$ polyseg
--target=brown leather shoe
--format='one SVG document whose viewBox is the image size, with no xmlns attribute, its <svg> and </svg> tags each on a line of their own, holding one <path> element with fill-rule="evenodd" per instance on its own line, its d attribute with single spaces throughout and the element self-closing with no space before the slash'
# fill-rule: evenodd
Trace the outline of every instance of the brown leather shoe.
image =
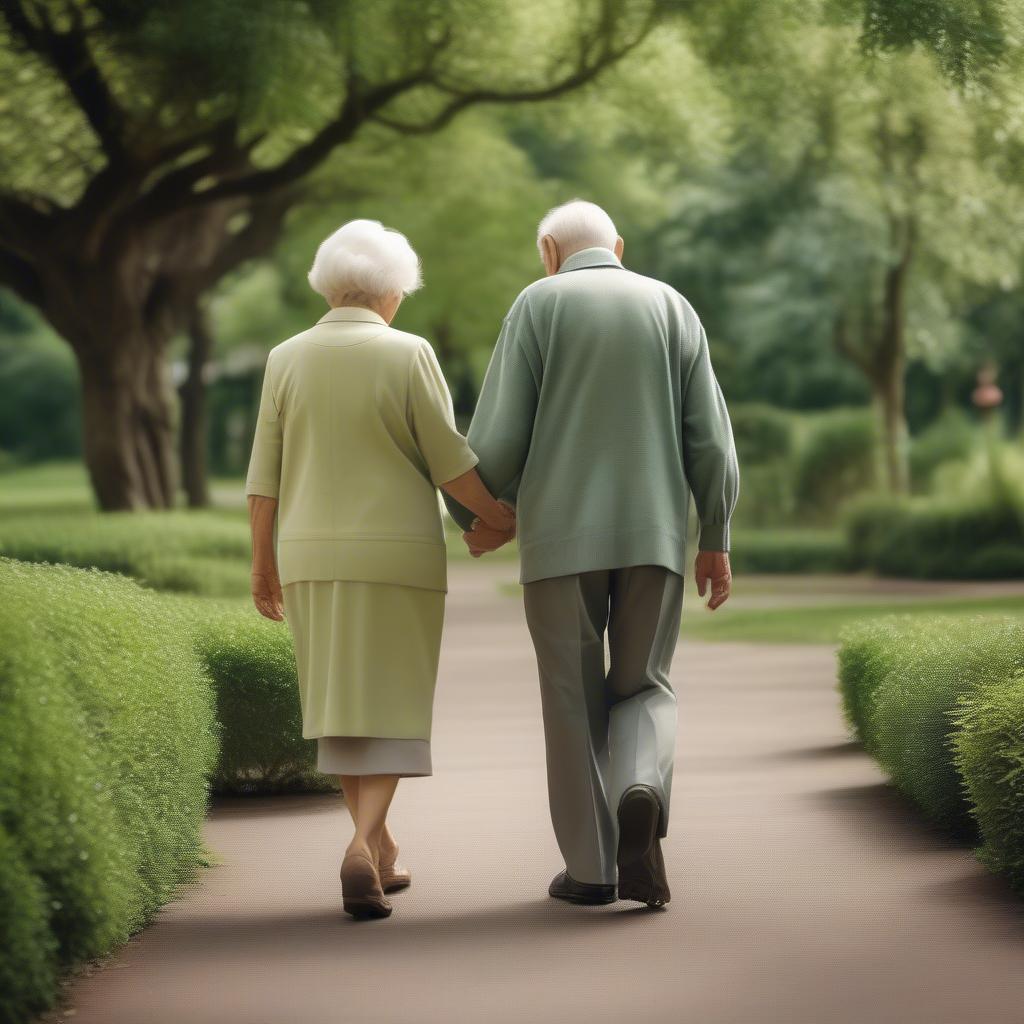
<svg viewBox="0 0 1024 1024">
<path fill-rule="evenodd" d="M 392 893 L 408 888 L 411 883 L 411 873 L 405 868 L 397 864 L 398 847 L 389 863 L 380 862 L 379 875 L 383 893 Z"/>
<path fill-rule="evenodd" d="M 392 913 L 392 905 L 386 898 L 382 889 L 377 869 L 372 859 L 363 853 L 359 852 L 345 856 L 340 869 L 340 875 L 343 891 L 343 909 L 357 919 L 386 918 Z"/>
</svg>

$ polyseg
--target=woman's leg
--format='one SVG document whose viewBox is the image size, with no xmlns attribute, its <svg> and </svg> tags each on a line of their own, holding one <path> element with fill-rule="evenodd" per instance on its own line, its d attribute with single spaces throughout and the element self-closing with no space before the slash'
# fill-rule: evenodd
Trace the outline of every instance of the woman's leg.
<svg viewBox="0 0 1024 1024">
<path fill-rule="evenodd" d="M 351 815 L 354 825 L 358 827 L 360 779 L 366 776 L 340 776 L 345 801 Z M 379 850 L 379 856 L 380 862 L 387 865 L 393 864 L 397 855 L 398 844 L 386 822 L 380 835 Z"/>
<path fill-rule="evenodd" d="M 378 862 L 381 850 L 383 835 L 386 829 L 386 817 L 400 777 L 396 775 L 365 775 L 358 778 L 356 806 L 352 808 L 355 816 L 356 832 L 345 854 L 363 852 Z M 345 779 L 351 777 L 343 777 L 343 790 L 345 786 Z"/>
</svg>

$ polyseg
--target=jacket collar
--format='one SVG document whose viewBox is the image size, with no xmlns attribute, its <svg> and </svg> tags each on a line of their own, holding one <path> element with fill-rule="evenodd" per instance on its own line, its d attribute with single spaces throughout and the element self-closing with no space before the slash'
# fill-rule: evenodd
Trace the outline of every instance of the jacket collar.
<svg viewBox="0 0 1024 1024">
<path fill-rule="evenodd" d="M 386 322 L 379 314 L 365 307 L 353 306 L 332 307 L 317 323 L 321 324 L 327 322 L 355 322 L 372 323 L 387 326 Z"/>
<path fill-rule="evenodd" d="M 593 267 L 612 267 L 622 269 L 622 264 L 611 250 L 603 247 L 590 247 L 578 251 L 567 258 L 557 272 L 561 273 Z"/>
</svg>

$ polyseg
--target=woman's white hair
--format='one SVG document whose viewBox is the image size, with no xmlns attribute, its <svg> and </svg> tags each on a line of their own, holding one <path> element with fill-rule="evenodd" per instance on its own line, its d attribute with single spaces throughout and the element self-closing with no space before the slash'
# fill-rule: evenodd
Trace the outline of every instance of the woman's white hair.
<svg viewBox="0 0 1024 1024">
<path fill-rule="evenodd" d="M 311 287 L 333 305 L 379 300 L 397 293 L 407 295 L 419 288 L 422 282 L 419 258 L 404 235 L 397 231 L 385 228 L 379 221 L 361 219 L 348 222 L 323 241 L 318 249 L 308 276 Z"/>
<path fill-rule="evenodd" d="M 538 225 L 537 242 L 538 250 L 543 257 L 542 238 L 548 234 L 554 239 L 560 255 L 563 260 L 577 251 L 592 247 L 614 248 L 618 235 L 615 226 L 610 217 L 602 208 L 593 203 L 578 199 L 574 199 L 549 211 Z"/>
</svg>

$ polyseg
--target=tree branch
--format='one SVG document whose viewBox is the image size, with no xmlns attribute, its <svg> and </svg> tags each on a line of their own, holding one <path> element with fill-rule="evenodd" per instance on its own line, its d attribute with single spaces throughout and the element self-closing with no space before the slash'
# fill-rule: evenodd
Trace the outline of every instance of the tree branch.
<svg viewBox="0 0 1024 1024">
<path fill-rule="evenodd" d="M 125 149 L 124 131 L 125 117 L 93 57 L 88 45 L 86 29 L 80 8 L 69 4 L 67 9 L 71 19 L 71 28 L 62 32 L 56 29 L 45 13 L 37 8 L 38 24 L 31 18 L 19 0 L 0 0 L 0 9 L 9 27 L 12 37 L 50 66 L 64 83 L 95 133 L 105 153 L 112 159 L 123 156 Z"/>
</svg>

